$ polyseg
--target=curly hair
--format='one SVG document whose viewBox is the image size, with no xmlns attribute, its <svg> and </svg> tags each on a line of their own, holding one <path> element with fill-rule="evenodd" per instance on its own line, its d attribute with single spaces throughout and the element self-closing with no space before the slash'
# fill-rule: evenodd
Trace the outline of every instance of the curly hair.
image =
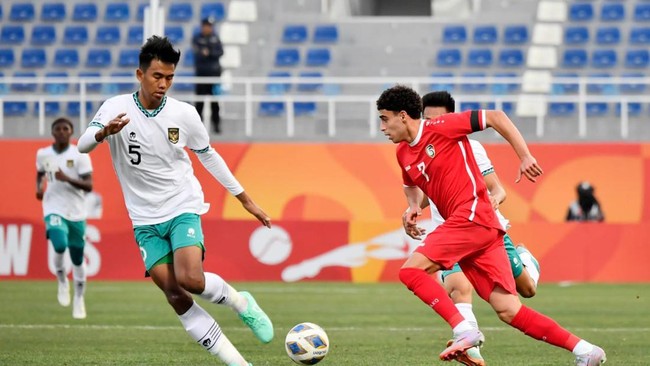
<svg viewBox="0 0 650 366">
<path fill-rule="evenodd" d="M 146 71 L 151 64 L 151 61 L 155 59 L 159 60 L 164 63 L 168 63 L 176 66 L 180 60 L 181 52 L 175 49 L 167 37 L 154 36 L 147 39 L 146 43 L 141 48 L 139 56 L 139 67 L 142 71 Z"/>
<path fill-rule="evenodd" d="M 444 107 L 447 112 L 453 113 L 455 110 L 455 101 L 449 92 L 445 91 L 436 91 L 425 94 L 422 98 L 423 109 L 427 107 Z"/>
<path fill-rule="evenodd" d="M 421 117 L 422 107 L 421 99 L 417 92 L 411 88 L 403 85 L 396 85 L 384 91 L 376 102 L 378 111 L 384 109 L 390 111 L 397 112 L 404 111 L 412 118 L 417 119 Z"/>
<path fill-rule="evenodd" d="M 61 123 L 68 124 L 72 132 L 73 130 L 74 132 L 74 127 L 72 122 L 69 119 L 62 117 L 54 120 L 51 125 L 51 129 L 54 129 L 55 126 Z"/>
</svg>

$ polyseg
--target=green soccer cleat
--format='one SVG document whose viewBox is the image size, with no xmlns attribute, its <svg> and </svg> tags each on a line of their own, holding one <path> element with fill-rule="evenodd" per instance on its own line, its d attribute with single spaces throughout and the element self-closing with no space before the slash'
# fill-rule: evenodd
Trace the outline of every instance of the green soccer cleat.
<svg viewBox="0 0 650 366">
<path fill-rule="evenodd" d="M 270 319 L 266 314 L 259 306 L 251 294 L 245 290 L 238 293 L 246 298 L 248 303 L 247 308 L 245 311 L 239 314 L 240 319 L 249 327 L 260 341 L 264 343 L 270 343 L 274 336 L 274 331 L 272 323 Z"/>
</svg>

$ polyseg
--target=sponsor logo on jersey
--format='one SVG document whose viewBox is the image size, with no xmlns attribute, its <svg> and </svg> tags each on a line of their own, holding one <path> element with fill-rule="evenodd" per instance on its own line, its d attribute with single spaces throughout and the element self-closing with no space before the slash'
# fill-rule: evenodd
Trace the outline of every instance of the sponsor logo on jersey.
<svg viewBox="0 0 650 366">
<path fill-rule="evenodd" d="M 70 168 L 74 167 L 74 160 L 66 160 L 66 165 L 69 169 Z"/>
<path fill-rule="evenodd" d="M 132 132 L 129 133 L 129 140 L 136 140 L 136 133 L 132 131 Z"/>
<path fill-rule="evenodd" d="M 179 140 L 179 128 L 168 128 L 168 138 L 171 143 L 176 144 Z"/>
<path fill-rule="evenodd" d="M 427 154 L 430 158 L 433 158 L 435 155 L 435 149 L 433 145 L 431 144 L 430 144 L 426 146 L 425 150 Z"/>
</svg>

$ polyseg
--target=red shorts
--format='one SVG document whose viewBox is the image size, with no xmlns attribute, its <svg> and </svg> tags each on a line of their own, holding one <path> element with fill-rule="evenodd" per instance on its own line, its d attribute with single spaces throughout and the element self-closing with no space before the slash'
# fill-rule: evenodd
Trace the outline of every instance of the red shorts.
<svg viewBox="0 0 650 366">
<path fill-rule="evenodd" d="M 450 269 L 454 264 L 458 263 L 480 297 L 487 301 L 494 288 L 498 286 L 512 294 L 516 294 L 516 287 L 511 268 L 503 242 L 503 231 L 479 225 L 464 218 L 456 218 L 452 217 L 439 226 L 424 239 L 424 244 L 416 249 L 415 251 L 424 255 L 432 261 L 437 263 L 445 269 Z"/>
</svg>

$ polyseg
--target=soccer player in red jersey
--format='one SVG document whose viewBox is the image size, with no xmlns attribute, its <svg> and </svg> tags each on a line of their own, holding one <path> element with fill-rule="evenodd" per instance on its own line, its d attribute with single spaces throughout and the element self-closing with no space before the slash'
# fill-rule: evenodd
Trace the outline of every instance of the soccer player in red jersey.
<svg viewBox="0 0 650 366">
<path fill-rule="evenodd" d="M 421 213 L 420 205 L 425 195 L 435 203 L 445 221 L 425 238 L 422 246 L 418 247 L 400 269 L 399 278 L 412 292 L 435 311 L 452 327 L 455 341 L 439 355 L 442 360 L 452 360 L 470 347 L 479 346 L 484 342 L 483 334 L 471 326 L 458 311 L 444 289 L 431 275 L 440 269 L 448 269 L 457 261 L 480 297 L 491 305 L 501 320 L 534 338 L 571 351 L 576 355 L 576 364 L 580 366 L 597 366 L 607 361 L 602 349 L 572 334 L 550 318 L 522 305 L 518 297 L 503 242 L 504 231 L 497 218 L 490 202 L 485 184 L 474 158 L 467 135 L 491 126 L 509 142 L 521 161 L 517 182 L 524 176 L 533 182 L 543 171 L 532 155 L 519 131 L 503 112 L 482 110 L 447 114 L 428 120 L 421 120 L 422 106 L 420 96 L 410 88 L 398 85 L 384 91 L 376 102 L 381 122 L 381 130 L 397 147 L 397 159 L 402 171 L 404 189 L 409 207 L 407 218 L 409 224 L 416 225 L 417 216 Z"/>
</svg>

